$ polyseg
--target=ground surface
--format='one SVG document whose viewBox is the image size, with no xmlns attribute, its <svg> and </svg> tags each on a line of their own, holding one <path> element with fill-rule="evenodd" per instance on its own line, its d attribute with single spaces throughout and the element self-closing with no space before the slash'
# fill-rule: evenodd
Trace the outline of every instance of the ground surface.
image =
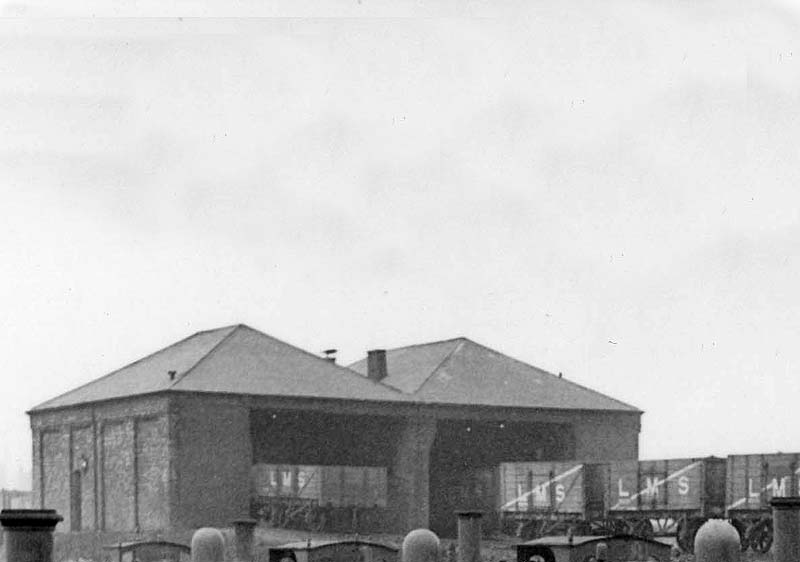
<svg viewBox="0 0 800 562">
<path fill-rule="evenodd" d="M 339 540 L 356 538 L 391 544 L 399 546 L 404 538 L 398 535 L 375 534 L 363 535 L 328 533 L 318 533 L 303 531 L 257 527 L 254 539 L 254 562 L 268 562 L 268 548 L 291 542 L 311 540 Z M 54 562 L 105 562 L 109 560 L 107 553 L 102 551 L 101 541 L 108 543 L 115 542 L 106 538 L 101 539 L 94 533 L 81 533 L 80 536 L 67 539 L 67 535 L 57 534 L 55 542 Z M 482 540 L 482 554 L 483 562 L 516 562 L 515 546 L 519 541 L 511 537 L 499 537 Z M 230 562 L 235 561 L 234 536 L 232 529 L 222 529 L 226 544 L 226 560 Z M 772 554 L 761 555 L 749 552 L 742 556 L 741 562 L 773 562 Z M 452 550 L 455 544 L 454 540 L 442 539 L 443 562 L 452 562 Z M 189 544 L 191 538 L 191 530 L 165 538 Z M 694 562 L 694 556 L 683 554 L 673 562 Z M 4 545 L 0 552 L 0 562 L 7 562 Z"/>
</svg>

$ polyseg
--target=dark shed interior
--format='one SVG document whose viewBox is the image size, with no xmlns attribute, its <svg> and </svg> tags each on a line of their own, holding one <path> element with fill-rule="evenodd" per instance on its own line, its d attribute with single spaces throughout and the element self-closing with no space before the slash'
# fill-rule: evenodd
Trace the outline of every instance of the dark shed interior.
<svg viewBox="0 0 800 562">
<path fill-rule="evenodd" d="M 553 424 L 465 420 L 440 420 L 437 425 L 437 432 L 430 455 L 430 519 L 431 529 L 441 536 L 452 537 L 456 535 L 457 525 L 455 512 L 461 510 L 479 510 L 484 512 L 483 527 L 488 530 L 495 528 L 498 522 L 495 512 L 500 483 L 495 469 L 500 462 L 519 462 L 537 460 L 558 460 L 570 458 L 573 453 L 574 443 L 569 426 Z"/>
</svg>

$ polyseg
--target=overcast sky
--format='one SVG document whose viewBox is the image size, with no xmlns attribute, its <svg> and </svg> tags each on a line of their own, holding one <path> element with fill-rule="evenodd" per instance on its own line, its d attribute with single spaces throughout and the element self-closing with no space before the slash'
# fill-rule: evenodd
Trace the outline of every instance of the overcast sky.
<svg viewBox="0 0 800 562">
<path fill-rule="evenodd" d="M 780 2 L 553 2 L 530 8 L 453 1 L 431 4 L 405 2 L 227 3 L 95 2 L 59 5 L 21 0 L 0 4 L 5 15 L 140 15 L 303 16 L 290 19 L 100 19 L 0 20 L 0 355 L 2 362 L 0 485 L 28 488 L 31 444 L 26 409 L 197 331 L 241 322 L 311 351 L 339 347 L 341 362 L 357 360 L 366 350 L 464 336 L 644 409 L 640 448 L 644 458 L 800 450 L 798 411 L 800 356 L 800 183 L 800 9 Z"/>
</svg>

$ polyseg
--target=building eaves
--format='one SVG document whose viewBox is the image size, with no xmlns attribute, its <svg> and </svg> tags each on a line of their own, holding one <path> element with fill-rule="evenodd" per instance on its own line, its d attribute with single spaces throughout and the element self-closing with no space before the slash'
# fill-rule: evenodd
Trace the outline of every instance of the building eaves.
<svg viewBox="0 0 800 562">
<path fill-rule="evenodd" d="M 26 412 L 30 413 L 45 410 L 136 395 L 148 394 L 168 390 L 186 372 L 192 368 L 205 357 L 220 342 L 212 339 L 210 348 L 206 350 L 200 349 L 197 356 L 188 357 L 188 363 L 179 371 L 176 368 L 175 381 L 171 381 L 168 376 L 169 368 L 158 373 L 164 378 L 154 380 L 140 381 L 138 388 L 131 388 L 131 382 L 135 383 L 138 381 L 114 381 L 115 378 L 124 377 L 147 363 L 163 357 L 165 365 L 171 364 L 167 357 L 194 339 L 208 337 L 223 340 L 231 334 L 237 326 L 233 325 L 214 329 L 199 331 L 98 378 L 92 380 L 37 405 Z M 134 392 L 121 392 L 125 385 Z"/>
</svg>

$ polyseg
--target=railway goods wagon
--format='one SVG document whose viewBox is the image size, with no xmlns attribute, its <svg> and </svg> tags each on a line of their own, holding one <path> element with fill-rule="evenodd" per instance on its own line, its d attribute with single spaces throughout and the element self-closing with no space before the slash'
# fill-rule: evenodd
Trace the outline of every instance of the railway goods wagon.
<svg viewBox="0 0 800 562">
<path fill-rule="evenodd" d="M 800 488 L 800 453 L 778 454 L 732 455 L 727 458 L 726 491 L 725 503 L 727 516 L 740 533 L 743 548 L 751 547 L 755 551 L 764 553 L 769 550 L 772 542 L 772 526 L 770 500 L 774 497 L 797 495 Z"/>
<path fill-rule="evenodd" d="M 661 534 L 677 524 L 677 540 L 684 550 L 691 550 L 695 533 L 708 517 L 723 517 L 724 511 L 726 460 L 721 458 L 708 457 L 641 461 L 617 461 L 607 463 L 608 481 L 606 487 L 607 518 L 616 523 L 618 532 L 626 532 L 645 537 Z"/>
<path fill-rule="evenodd" d="M 514 462 L 499 465 L 499 509 L 503 530 L 527 538 L 566 533 L 569 528 L 600 518 L 603 510 L 602 465 L 573 462 Z"/>
<path fill-rule="evenodd" d="M 577 534 L 630 534 L 647 538 L 660 534 L 672 533 L 677 526 L 679 543 L 689 551 L 697 529 L 707 518 L 724 516 L 726 460 L 710 457 L 641 461 L 617 461 L 590 463 L 570 462 L 533 462 L 503 463 L 498 467 L 500 486 L 498 502 L 504 531 L 526 538 L 565 533 L 570 529 Z"/>
<path fill-rule="evenodd" d="M 338 526 L 359 526 L 359 519 L 369 518 L 387 507 L 387 469 L 383 467 L 256 464 L 253 468 L 253 515 L 278 527 L 297 527 L 320 530 L 336 521 Z M 347 525 L 342 524 L 345 519 Z"/>
</svg>

